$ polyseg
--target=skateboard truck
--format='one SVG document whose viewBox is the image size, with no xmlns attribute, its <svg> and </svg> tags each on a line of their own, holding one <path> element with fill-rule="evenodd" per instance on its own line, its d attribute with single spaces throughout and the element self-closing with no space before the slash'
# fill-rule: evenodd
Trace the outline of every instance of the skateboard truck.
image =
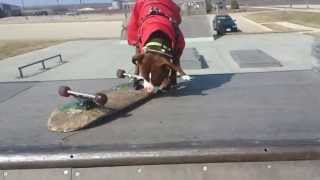
<svg viewBox="0 0 320 180">
<path fill-rule="evenodd" d="M 127 73 L 125 70 L 119 69 L 117 71 L 117 77 L 122 79 L 127 78 L 131 79 L 144 80 L 144 78 L 138 75 L 134 75 Z"/>
<path fill-rule="evenodd" d="M 134 82 L 134 86 L 136 90 L 143 89 L 143 84 L 145 80 L 144 78 L 138 75 L 134 75 L 127 73 L 125 70 L 119 69 L 117 71 L 117 77 L 121 79 L 128 78 L 133 80 Z"/>
<path fill-rule="evenodd" d="M 94 95 L 90 94 L 82 93 L 74 91 L 72 91 L 70 87 L 66 86 L 61 86 L 58 91 L 60 96 L 65 97 L 73 96 L 74 97 L 79 101 L 81 107 L 86 107 L 84 108 L 89 109 L 92 107 L 97 105 L 99 106 L 103 106 L 107 103 L 108 99 L 106 95 L 101 93 L 98 93 Z"/>
<path fill-rule="evenodd" d="M 133 79 L 134 83 L 134 86 L 136 90 L 139 90 L 145 88 L 145 80 L 148 84 L 149 82 L 142 77 L 143 76 L 128 74 L 130 73 L 126 73 L 126 71 L 121 69 L 118 69 L 117 72 L 117 77 L 122 79 L 126 78 Z M 167 91 L 159 87 L 154 87 L 153 93 L 163 92 L 167 92 Z"/>
</svg>

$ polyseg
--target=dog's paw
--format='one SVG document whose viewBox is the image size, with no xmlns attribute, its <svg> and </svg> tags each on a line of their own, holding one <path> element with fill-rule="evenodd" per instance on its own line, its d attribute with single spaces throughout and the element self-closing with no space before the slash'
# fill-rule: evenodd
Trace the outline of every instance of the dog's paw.
<svg viewBox="0 0 320 180">
<path fill-rule="evenodd" d="M 153 93 L 155 89 L 155 88 L 152 84 L 147 81 L 144 81 L 143 84 L 145 90 L 149 93 Z"/>
<path fill-rule="evenodd" d="M 192 77 L 188 75 L 185 75 L 181 76 L 182 79 L 187 81 L 191 81 L 192 79 Z"/>
</svg>

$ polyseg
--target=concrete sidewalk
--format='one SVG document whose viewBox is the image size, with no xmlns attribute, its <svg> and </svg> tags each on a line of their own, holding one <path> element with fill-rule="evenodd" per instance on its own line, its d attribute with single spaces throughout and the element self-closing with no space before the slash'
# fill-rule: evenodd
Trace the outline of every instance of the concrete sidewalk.
<svg viewBox="0 0 320 180">
<path fill-rule="evenodd" d="M 270 34 L 238 35 L 230 36 L 226 35 L 214 41 L 212 38 L 194 38 L 186 39 L 187 49 L 195 49 L 202 60 L 208 67 L 199 67 L 186 65 L 193 62 L 186 62 L 187 59 L 193 61 L 190 54 L 182 58 L 182 66 L 185 67 L 187 72 L 194 75 L 201 74 L 211 74 L 228 73 L 251 72 L 279 71 L 301 69 L 311 69 L 316 61 L 315 57 L 311 56 L 313 37 L 297 33 L 288 33 L 274 34 Z M 131 58 L 134 53 L 134 48 L 127 45 L 125 41 L 113 40 L 84 40 L 82 41 L 74 41 L 68 42 L 58 45 L 0 61 L 0 81 L 22 81 L 19 78 L 18 67 L 45 58 L 58 54 L 62 55 L 63 59 L 67 63 L 57 66 L 58 60 L 52 60 L 47 64 L 50 70 L 46 71 L 38 70 L 41 68 L 41 64 L 26 68 L 23 72 L 26 77 L 23 81 L 38 81 L 59 80 L 82 79 L 115 78 L 115 72 L 119 67 L 133 73 L 133 66 L 131 62 Z M 238 50 L 251 50 L 258 49 L 263 51 L 279 61 L 284 66 L 278 67 L 267 67 L 241 68 L 234 60 L 230 54 L 231 51 Z"/>
</svg>

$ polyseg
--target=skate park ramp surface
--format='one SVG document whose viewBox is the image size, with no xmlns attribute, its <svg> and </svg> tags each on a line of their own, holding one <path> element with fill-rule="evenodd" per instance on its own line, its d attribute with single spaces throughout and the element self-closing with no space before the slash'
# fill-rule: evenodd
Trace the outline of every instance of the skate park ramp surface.
<svg viewBox="0 0 320 180">
<path fill-rule="evenodd" d="M 318 108 L 320 104 L 319 92 L 320 86 L 320 73 L 316 70 L 249 73 L 231 74 L 198 75 L 190 82 L 180 82 L 180 87 L 175 91 L 152 99 L 133 110 L 108 119 L 104 119 L 83 130 L 70 133 L 54 133 L 47 130 L 47 120 L 50 114 L 58 104 L 62 104 L 66 100 L 57 95 L 58 86 L 66 85 L 83 92 L 94 93 L 103 89 L 108 89 L 127 81 L 115 79 L 110 79 L 28 82 L 6 82 L 0 83 L 0 143 L 0 169 L 20 168 L 81 167 L 116 165 L 164 164 L 173 163 L 200 163 L 242 161 L 297 160 L 320 159 L 320 136 L 319 131 L 320 125 Z"/>
<path fill-rule="evenodd" d="M 313 48 L 314 41 L 313 37 L 297 33 L 286 33 L 282 34 L 261 34 L 228 36 L 224 36 L 215 41 L 213 38 L 186 38 L 186 47 L 181 59 L 181 65 L 189 75 L 210 74 L 219 74 L 245 72 L 257 72 L 280 71 L 310 69 L 313 67 L 313 62 L 317 62 L 317 57 L 311 54 L 312 48 L 316 55 L 316 48 Z M 116 78 L 115 73 L 118 68 L 124 69 L 132 73 L 134 68 L 131 62 L 132 55 L 134 54 L 134 48 L 128 46 L 126 41 L 112 40 L 80 40 L 78 41 L 71 41 L 47 48 L 2 60 L 0 62 L 0 82 L 17 81 L 39 81 L 62 80 L 91 79 Z M 57 55 L 61 53 L 64 63 L 58 66 L 59 58 L 53 59 L 45 63 L 49 69 L 44 72 L 41 68 L 41 63 L 23 69 L 24 79 L 19 78 L 19 74 L 18 67 L 26 65 L 42 59 Z"/>
</svg>

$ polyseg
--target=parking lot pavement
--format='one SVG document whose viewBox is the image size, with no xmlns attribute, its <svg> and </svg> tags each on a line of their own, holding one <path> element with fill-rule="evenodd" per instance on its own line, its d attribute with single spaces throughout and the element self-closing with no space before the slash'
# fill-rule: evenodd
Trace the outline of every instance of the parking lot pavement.
<svg viewBox="0 0 320 180">
<path fill-rule="evenodd" d="M 267 34 L 255 34 L 227 35 L 215 40 L 212 38 L 186 38 L 186 48 L 191 49 L 195 49 L 197 55 L 191 55 L 199 59 L 200 66 L 196 65 L 187 58 L 188 62 L 185 62 L 182 58 L 182 66 L 192 67 L 185 70 L 190 74 L 212 74 L 227 73 L 250 72 L 282 71 L 286 70 L 311 69 L 316 60 L 311 53 L 314 40 L 312 36 L 305 35 L 298 33 L 271 33 Z M 114 40 L 82 40 L 68 42 L 58 45 L 0 61 L 0 81 L 20 81 L 19 76 L 18 67 L 38 60 L 58 54 L 61 54 L 65 63 L 61 65 L 57 66 L 57 60 L 53 60 L 48 63 L 49 70 L 46 71 L 40 70 L 41 64 L 22 70 L 26 77 L 23 81 L 36 81 L 57 80 L 80 79 L 115 78 L 115 71 L 120 68 L 133 72 L 133 66 L 131 62 L 131 58 L 134 53 L 134 49 L 126 44 L 126 41 Z M 231 51 L 240 51 L 245 52 L 245 57 L 254 58 L 255 54 L 250 54 L 251 50 L 262 51 L 266 56 L 270 56 L 282 65 L 279 67 L 258 67 L 244 68 L 240 66 L 231 55 Z M 245 50 L 249 50 L 247 55 Z M 189 63 L 188 65 L 183 63 Z"/>
<path fill-rule="evenodd" d="M 236 20 L 236 24 L 237 24 L 239 30 L 243 33 L 259 33 L 272 32 L 272 30 L 260 24 L 250 20 L 244 17 L 243 17 L 241 13 L 234 13 L 229 15 Z M 211 25 L 211 29 L 213 32 L 212 26 L 212 22 L 215 16 L 216 15 L 208 15 L 208 20 Z"/>
</svg>

